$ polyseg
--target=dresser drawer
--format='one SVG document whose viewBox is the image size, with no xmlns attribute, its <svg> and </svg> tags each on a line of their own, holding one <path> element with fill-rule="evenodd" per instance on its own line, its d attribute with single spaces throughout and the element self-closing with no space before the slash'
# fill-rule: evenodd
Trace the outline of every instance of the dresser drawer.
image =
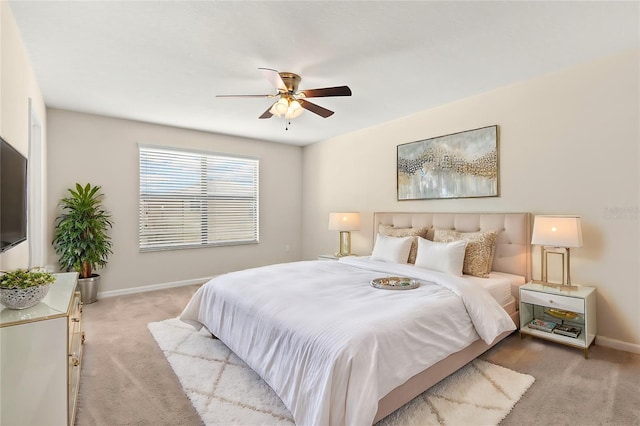
<svg viewBox="0 0 640 426">
<path fill-rule="evenodd" d="M 523 303 L 528 303 L 561 309 L 579 313 L 585 313 L 584 299 L 552 294 L 526 290 L 521 290 L 520 296 Z"/>
</svg>

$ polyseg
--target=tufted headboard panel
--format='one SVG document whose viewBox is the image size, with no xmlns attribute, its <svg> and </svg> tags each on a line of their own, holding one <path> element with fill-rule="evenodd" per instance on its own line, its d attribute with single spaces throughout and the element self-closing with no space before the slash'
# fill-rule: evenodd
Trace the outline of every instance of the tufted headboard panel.
<svg viewBox="0 0 640 426">
<path fill-rule="evenodd" d="M 374 217 L 374 226 L 373 233 L 374 241 L 380 225 L 392 225 L 398 228 L 418 228 L 425 227 L 429 228 L 428 238 L 432 240 L 435 229 L 455 230 L 462 232 L 488 231 L 493 230 L 498 231 L 498 235 L 492 270 L 524 276 L 528 282 L 531 278 L 531 248 L 530 243 L 531 221 L 529 213 L 445 213 L 375 212 Z"/>
</svg>

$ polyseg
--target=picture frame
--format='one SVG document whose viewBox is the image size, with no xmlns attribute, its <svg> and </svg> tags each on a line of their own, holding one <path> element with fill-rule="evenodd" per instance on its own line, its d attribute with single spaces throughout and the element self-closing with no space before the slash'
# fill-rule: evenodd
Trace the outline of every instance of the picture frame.
<svg viewBox="0 0 640 426">
<path fill-rule="evenodd" d="M 492 197 L 499 197 L 499 158 L 498 125 L 484 127 L 397 145 L 397 201 L 412 200 Z"/>
</svg>

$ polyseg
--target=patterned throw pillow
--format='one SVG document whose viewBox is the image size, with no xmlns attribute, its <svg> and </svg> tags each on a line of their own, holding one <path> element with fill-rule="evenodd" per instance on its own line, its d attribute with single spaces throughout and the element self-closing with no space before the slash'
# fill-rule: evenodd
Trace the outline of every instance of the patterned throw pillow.
<svg viewBox="0 0 640 426">
<path fill-rule="evenodd" d="M 441 242 L 448 242 L 460 240 L 464 240 L 468 241 L 466 249 L 463 267 L 463 273 L 484 278 L 488 278 L 492 267 L 493 260 L 497 238 L 497 231 L 491 231 L 465 232 L 460 232 L 452 230 L 436 230 L 434 234 L 434 241 Z"/>
<path fill-rule="evenodd" d="M 409 254 L 408 263 L 413 264 L 415 263 L 418 247 L 418 237 L 427 238 L 428 227 L 418 228 L 396 228 L 391 225 L 385 225 L 381 224 L 378 231 L 380 234 L 392 237 L 406 237 L 410 236 L 413 237 L 413 240 Z"/>
</svg>

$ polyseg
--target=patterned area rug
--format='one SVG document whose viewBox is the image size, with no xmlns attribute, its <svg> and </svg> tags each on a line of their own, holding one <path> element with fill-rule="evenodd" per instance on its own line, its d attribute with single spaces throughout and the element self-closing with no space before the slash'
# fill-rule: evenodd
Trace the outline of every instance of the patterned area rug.
<svg viewBox="0 0 640 426">
<path fill-rule="evenodd" d="M 206 425 L 258 425 L 293 424 L 292 416 L 271 388 L 252 370 L 221 342 L 212 338 L 204 328 L 199 332 L 176 318 L 148 324 L 149 329 L 175 372 L 185 392 Z M 377 425 L 497 425 L 509 412 L 535 380 L 532 376 L 523 374 L 477 359 L 436 385 L 381 421 Z"/>
</svg>

